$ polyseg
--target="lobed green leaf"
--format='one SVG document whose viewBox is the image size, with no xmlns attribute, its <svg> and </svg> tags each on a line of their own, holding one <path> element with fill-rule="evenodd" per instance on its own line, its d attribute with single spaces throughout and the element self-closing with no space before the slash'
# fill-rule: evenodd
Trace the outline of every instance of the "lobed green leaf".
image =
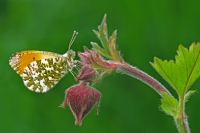
<svg viewBox="0 0 200 133">
<path fill-rule="evenodd" d="M 108 43 L 108 34 L 107 29 L 106 18 L 106 14 L 105 14 L 102 22 L 100 26 L 98 26 L 98 30 L 100 31 L 97 31 L 93 30 L 94 32 L 97 36 L 101 42 L 102 45 L 104 49 L 108 52 L 109 52 Z"/>
<path fill-rule="evenodd" d="M 200 74 L 200 43 L 195 44 L 194 42 L 190 47 L 189 50 L 181 45 L 179 47 L 177 51 L 178 54 L 175 57 L 175 62 L 172 60 L 168 61 L 166 60 L 162 61 L 162 60 L 156 57 L 154 59 L 154 63 L 151 63 L 152 65 L 161 76 L 176 90 L 178 94 L 182 95 L 185 94 L 192 84 L 199 78 Z"/>
<path fill-rule="evenodd" d="M 92 45 L 94 50 L 101 54 L 103 56 L 109 59 L 111 59 L 110 54 L 109 56 L 109 52 L 108 54 L 107 51 L 99 46 L 97 43 L 93 42 L 91 42 Z"/>
<path fill-rule="evenodd" d="M 179 106 L 178 103 L 177 99 L 176 99 L 170 95 L 165 92 L 162 92 L 163 96 L 163 98 L 161 100 L 162 104 L 161 105 L 162 109 L 165 113 L 174 117 L 175 115 L 176 117 L 176 113 L 177 111 Z"/>
<path fill-rule="evenodd" d="M 192 90 L 188 91 L 184 97 L 184 101 L 187 102 L 189 100 L 190 96 L 194 94 L 196 91 L 195 90 Z"/>
<path fill-rule="evenodd" d="M 122 63 L 123 61 L 123 60 L 120 55 L 120 54 L 116 48 L 116 42 L 117 30 L 115 30 L 112 35 L 111 37 L 110 35 L 109 42 L 109 49 L 112 59 L 114 60 Z"/>
</svg>

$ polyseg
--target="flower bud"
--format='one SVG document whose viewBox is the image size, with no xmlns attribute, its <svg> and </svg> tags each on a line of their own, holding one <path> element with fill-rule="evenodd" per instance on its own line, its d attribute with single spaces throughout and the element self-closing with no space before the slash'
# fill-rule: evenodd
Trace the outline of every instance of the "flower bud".
<svg viewBox="0 0 200 133">
<path fill-rule="evenodd" d="M 78 75 L 76 77 L 77 80 L 80 80 L 86 82 L 91 82 L 93 78 L 93 77 L 95 74 L 95 69 L 90 67 L 89 65 L 84 65 L 79 71 Z"/>
<path fill-rule="evenodd" d="M 79 52 L 78 54 L 81 59 L 82 65 L 87 65 L 85 64 L 89 65 L 94 68 L 101 69 L 101 68 L 106 69 L 112 69 L 116 68 L 116 66 L 115 62 L 106 60 L 97 52 L 94 50 L 90 50 L 86 47 L 84 47 L 85 51 L 86 52 L 81 53 L 83 52 Z"/>
<path fill-rule="evenodd" d="M 61 105 L 61 107 L 65 107 L 66 104 L 69 104 L 71 110 L 76 120 L 75 123 L 76 125 L 80 125 L 81 127 L 82 121 L 82 120 L 89 112 L 96 103 L 96 113 L 98 113 L 98 105 L 100 100 L 101 94 L 99 91 L 91 87 L 85 85 L 85 82 L 81 82 L 80 84 L 76 85 L 73 86 L 66 90 L 66 94 L 65 99 Z"/>
</svg>

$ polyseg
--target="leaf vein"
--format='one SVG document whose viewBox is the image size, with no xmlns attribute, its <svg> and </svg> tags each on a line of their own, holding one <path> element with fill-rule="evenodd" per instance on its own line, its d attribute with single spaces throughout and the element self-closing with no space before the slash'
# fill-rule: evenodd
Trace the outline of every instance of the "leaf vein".
<svg viewBox="0 0 200 133">
<path fill-rule="evenodd" d="M 161 69 L 170 81 L 175 88 L 177 89 L 171 78 L 170 78 L 168 74 L 167 76 L 167 74 L 161 65 L 159 61 L 158 62 L 158 63 Z M 171 65 L 172 67 L 172 64 Z"/>
<path fill-rule="evenodd" d="M 198 55 L 195 61 L 191 71 L 188 78 L 187 79 L 186 83 L 184 87 L 184 93 L 186 89 L 189 89 L 185 87 L 187 87 L 190 80 L 191 76 L 194 71 L 194 70 L 197 65 L 197 63 L 199 59 L 200 55 L 200 51 L 199 50 Z M 194 80 L 195 81 L 198 77 Z"/>
</svg>

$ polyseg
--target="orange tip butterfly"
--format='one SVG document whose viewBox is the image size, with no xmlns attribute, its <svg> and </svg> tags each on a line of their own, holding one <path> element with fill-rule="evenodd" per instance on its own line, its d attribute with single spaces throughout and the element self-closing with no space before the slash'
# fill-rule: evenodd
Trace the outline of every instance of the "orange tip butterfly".
<svg viewBox="0 0 200 133">
<path fill-rule="evenodd" d="M 74 60 L 75 56 L 75 52 L 72 50 L 70 48 L 76 37 L 78 33 L 78 32 L 74 31 L 74 33 L 70 42 L 69 45 L 68 51 L 64 54 L 63 55 L 51 52 L 43 51 L 32 50 L 17 52 L 10 57 L 9 63 L 12 68 L 21 76 L 25 85 L 29 90 L 37 92 L 46 92 L 55 86 L 58 82 L 68 71 L 72 73 L 72 69 L 77 65 L 78 61 Z"/>
</svg>

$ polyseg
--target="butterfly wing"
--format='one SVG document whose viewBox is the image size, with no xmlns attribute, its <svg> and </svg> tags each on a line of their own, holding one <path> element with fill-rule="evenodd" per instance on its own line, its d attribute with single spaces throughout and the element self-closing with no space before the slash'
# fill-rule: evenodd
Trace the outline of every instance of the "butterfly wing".
<svg viewBox="0 0 200 133">
<path fill-rule="evenodd" d="M 9 63 L 14 70 L 21 76 L 26 87 L 31 90 L 37 92 L 46 92 L 56 85 L 59 80 L 66 74 L 68 69 L 67 66 L 67 59 L 62 56 L 62 55 L 50 52 L 42 51 L 21 51 L 23 52 L 18 52 L 12 56 L 11 57 Z"/>
</svg>

